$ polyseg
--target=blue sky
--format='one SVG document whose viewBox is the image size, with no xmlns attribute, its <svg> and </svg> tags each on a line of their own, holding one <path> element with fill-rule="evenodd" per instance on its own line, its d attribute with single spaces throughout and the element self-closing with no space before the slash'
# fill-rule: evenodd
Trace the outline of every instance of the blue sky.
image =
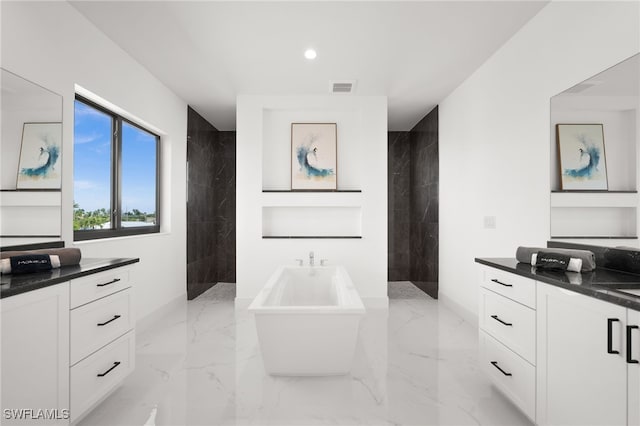
<svg viewBox="0 0 640 426">
<path fill-rule="evenodd" d="M 74 146 L 74 202 L 87 211 L 103 208 L 110 210 L 111 131 L 112 125 L 110 116 L 76 100 L 75 105 Z M 149 213 L 155 212 L 155 178 L 156 156 L 155 136 L 123 121 L 122 174 L 122 207 L 124 211 L 138 210 Z"/>
</svg>

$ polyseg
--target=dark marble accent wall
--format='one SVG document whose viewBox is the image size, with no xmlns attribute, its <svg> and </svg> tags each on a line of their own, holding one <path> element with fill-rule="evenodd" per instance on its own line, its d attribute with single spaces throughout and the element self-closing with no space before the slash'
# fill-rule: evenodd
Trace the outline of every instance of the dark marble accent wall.
<svg viewBox="0 0 640 426">
<path fill-rule="evenodd" d="M 438 196 L 439 183 L 438 135 L 438 108 L 436 107 L 409 132 L 388 132 L 388 281 L 410 281 L 435 299 L 438 295 Z"/>
<path fill-rule="evenodd" d="M 410 247 L 409 243 L 410 225 L 410 153 L 409 132 L 388 132 L 388 281 L 407 281 L 411 280 L 410 269 Z"/>
<path fill-rule="evenodd" d="M 439 189 L 438 118 L 438 108 L 437 106 L 428 114 L 409 132 L 410 142 L 410 203 L 410 239 L 409 243 L 410 251 L 410 280 L 416 285 L 432 297 L 437 298 L 438 292 L 438 233 L 439 215 L 438 211 Z"/>
<path fill-rule="evenodd" d="M 219 282 L 235 282 L 235 132 L 220 132 L 189 106 L 188 111 L 187 159 L 189 164 L 188 178 L 187 229 L 187 293 L 189 301 Z"/>
</svg>

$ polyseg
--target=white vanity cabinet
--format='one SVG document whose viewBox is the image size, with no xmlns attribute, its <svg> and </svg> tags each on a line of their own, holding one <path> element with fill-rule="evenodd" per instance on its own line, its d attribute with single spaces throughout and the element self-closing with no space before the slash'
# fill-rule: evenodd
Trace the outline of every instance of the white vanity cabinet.
<svg viewBox="0 0 640 426">
<path fill-rule="evenodd" d="M 538 282 L 537 287 L 538 300 L 537 377 L 537 422 L 542 425 L 627 425 L 627 383 L 626 340 L 627 308 L 553 286 Z"/>
<path fill-rule="evenodd" d="M 70 398 L 71 422 L 75 423 L 116 388 L 133 369 L 135 364 L 135 316 L 133 310 L 132 291 L 128 268 L 118 268 L 71 280 L 70 291 L 71 308 L 70 315 L 70 365 L 69 369 L 71 389 Z"/>
<path fill-rule="evenodd" d="M 133 295 L 129 264 L 137 262 L 137 259 L 87 260 L 79 274 L 76 269 L 56 272 L 68 280 L 60 283 L 50 281 L 46 273 L 41 281 L 30 277 L 24 285 L 19 277 L 13 278 L 21 283 L 12 288 L 11 277 L 5 278 L 8 286 L 0 299 L 0 425 L 67 425 L 78 422 L 85 414 L 108 396 L 135 367 L 135 316 L 133 310 Z"/>
<path fill-rule="evenodd" d="M 627 313 L 627 327 L 626 334 L 628 334 L 626 341 L 628 345 L 627 362 L 628 418 L 628 425 L 640 425 L 640 311 L 637 311 L 629 309 Z"/>
<path fill-rule="evenodd" d="M 69 408 L 69 283 L 65 282 L 48 287 L 10 297 L 0 299 L 0 338 L 1 358 L 0 367 L 1 387 L 0 392 L 2 412 L 0 416 L 0 424 L 7 425 L 43 424 L 52 425 L 68 424 Z"/>
<path fill-rule="evenodd" d="M 536 314 L 535 281 L 508 272 L 483 266 L 480 271 L 479 338 L 481 367 L 493 383 L 530 418 L 535 421 L 535 332 Z"/>
<path fill-rule="evenodd" d="M 626 307 L 488 266 L 480 266 L 479 325 L 480 365 L 494 385 L 499 389 L 535 423 L 541 425 L 640 425 L 640 312 Z"/>
</svg>

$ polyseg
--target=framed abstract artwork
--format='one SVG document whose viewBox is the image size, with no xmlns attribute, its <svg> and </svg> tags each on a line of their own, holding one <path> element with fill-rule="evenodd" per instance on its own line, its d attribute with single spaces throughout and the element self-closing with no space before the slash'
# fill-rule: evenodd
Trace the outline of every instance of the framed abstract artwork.
<svg viewBox="0 0 640 426">
<path fill-rule="evenodd" d="M 23 127 L 20 156 L 16 185 L 17 189 L 61 189 L 61 155 L 62 123 L 58 122 L 51 123 L 24 123 Z"/>
<path fill-rule="evenodd" d="M 556 131 L 558 149 L 562 190 L 608 190 L 608 186 L 603 127 L 603 124 L 556 124 Z"/>
<path fill-rule="evenodd" d="M 337 123 L 291 123 L 291 190 L 337 190 Z"/>
</svg>

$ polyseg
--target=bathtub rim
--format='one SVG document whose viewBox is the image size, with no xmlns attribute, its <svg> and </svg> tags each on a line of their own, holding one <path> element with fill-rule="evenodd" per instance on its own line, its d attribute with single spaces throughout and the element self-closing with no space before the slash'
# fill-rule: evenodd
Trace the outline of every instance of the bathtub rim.
<svg viewBox="0 0 640 426">
<path fill-rule="evenodd" d="M 280 265 L 269 278 L 267 282 L 253 300 L 247 309 L 251 312 L 257 315 L 264 314 L 274 315 L 285 314 L 312 314 L 353 315 L 365 315 L 366 309 L 358 292 L 345 268 L 339 265 L 324 266 L 312 267 L 316 269 L 335 269 L 337 275 L 341 275 L 345 281 L 338 292 L 349 293 L 341 296 L 350 298 L 349 303 L 333 305 L 289 306 L 265 306 L 264 304 L 273 290 L 273 288 L 285 269 L 308 269 L 311 267 L 305 266 L 300 266 Z"/>
</svg>

